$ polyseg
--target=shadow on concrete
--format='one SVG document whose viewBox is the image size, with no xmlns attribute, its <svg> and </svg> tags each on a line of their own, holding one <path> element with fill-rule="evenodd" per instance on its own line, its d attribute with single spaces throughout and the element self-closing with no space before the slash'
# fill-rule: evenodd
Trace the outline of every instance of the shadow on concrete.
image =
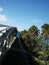
<svg viewBox="0 0 49 65">
<path fill-rule="evenodd" d="M 14 41 L 14 43 L 12 44 L 11 48 L 7 52 L 4 57 L 3 56 L 2 65 L 38 65 L 38 63 L 35 60 L 32 60 L 32 56 L 29 54 L 29 51 L 28 49 L 24 43 L 23 39 L 21 39 L 21 41 L 23 47 L 28 53 L 25 53 L 25 54 L 17 49 L 20 49 L 21 50 L 21 48 L 19 44 L 19 40 L 17 39 Z M 27 56 L 25 57 L 25 56 Z M 26 57 L 28 57 L 26 58 Z"/>
</svg>

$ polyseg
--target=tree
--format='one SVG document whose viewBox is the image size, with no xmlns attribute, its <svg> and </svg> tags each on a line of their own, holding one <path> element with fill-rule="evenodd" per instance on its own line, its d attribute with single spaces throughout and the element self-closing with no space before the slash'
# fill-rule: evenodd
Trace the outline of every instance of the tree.
<svg viewBox="0 0 49 65">
<path fill-rule="evenodd" d="M 26 30 L 22 30 L 24 31 L 21 31 L 21 35 L 23 35 L 28 32 Z"/>
<path fill-rule="evenodd" d="M 46 37 L 48 37 L 49 33 L 49 24 L 44 24 L 42 27 L 42 35 Z"/>
<path fill-rule="evenodd" d="M 35 35 L 33 36 L 38 36 L 39 34 L 39 28 L 38 30 L 37 26 L 34 25 L 29 28 L 29 32 L 33 33 Z"/>
</svg>

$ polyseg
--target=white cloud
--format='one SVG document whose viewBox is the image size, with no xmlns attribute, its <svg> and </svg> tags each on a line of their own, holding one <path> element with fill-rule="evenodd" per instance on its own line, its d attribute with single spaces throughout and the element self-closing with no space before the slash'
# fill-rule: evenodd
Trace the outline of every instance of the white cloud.
<svg viewBox="0 0 49 65">
<path fill-rule="evenodd" d="M 8 21 L 7 17 L 5 16 L 7 15 L 0 14 L 0 21 Z"/>
<path fill-rule="evenodd" d="M 32 22 L 41 22 L 41 20 L 35 19 L 33 19 Z"/>
<path fill-rule="evenodd" d="M 0 5 L 0 12 L 4 11 L 3 10 L 3 9 Z"/>
</svg>

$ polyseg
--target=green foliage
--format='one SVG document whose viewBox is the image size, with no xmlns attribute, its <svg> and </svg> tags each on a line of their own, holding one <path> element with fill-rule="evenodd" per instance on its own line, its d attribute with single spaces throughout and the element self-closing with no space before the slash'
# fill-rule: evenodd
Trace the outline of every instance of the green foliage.
<svg viewBox="0 0 49 65">
<path fill-rule="evenodd" d="M 22 36 L 26 34 L 28 32 L 25 30 L 20 32 Z"/>
<path fill-rule="evenodd" d="M 39 33 L 39 28 L 38 30 L 37 26 L 34 25 L 29 28 L 29 32 L 33 33 L 34 35 L 38 35 Z"/>
<path fill-rule="evenodd" d="M 49 56 L 49 49 L 48 49 L 45 51 L 46 57 Z"/>
<path fill-rule="evenodd" d="M 47 59 L 49 55 L 49 49 L 45 48 L 45 50 L 41 50 L 40 48 L 42 45 L 46 45 L 47 44 L 45 40 L 43 43 L 42 39 L 43 35 L 40 37 L 41 34 L 39 35 L 40 32 L 38 28 L 36 28 L 38 27 L 34 25 L 30 27 L 28 31 L 27 30 L 21 31 L 21 35 L 25 38 L 26 47 L 27 46 L 29 50 L 32 55 L 33 56 L 34 56 L 33 60 L 35 61 L 40 65 L 47 65 L 45 64 L 49 65 L 49 60 L 47 60 Z M 42 27 L 42 34 L 44 34 L 44 37 L 49 37 L 49 24 L 44 24 Z M 37 43 L 36 45 L 33 41 L 34 39 Z M 36 56 L 36 60 L 35 58 Z M 39 45 L 38 46 L 38 44 L 39 44 Z M 45 60 L 46 60 L 46 61 L 45 62 Z"/>
<path fill-rule="evenodd" d="M 49 37 L 49 24 L 44 24 L 42 27 L 42 33 L 46 38 Z"/>
<path fill-rule="evenodd" d="M 49 65 L 49 61 L 46 61 L 46 64 Z"/>
</svg>

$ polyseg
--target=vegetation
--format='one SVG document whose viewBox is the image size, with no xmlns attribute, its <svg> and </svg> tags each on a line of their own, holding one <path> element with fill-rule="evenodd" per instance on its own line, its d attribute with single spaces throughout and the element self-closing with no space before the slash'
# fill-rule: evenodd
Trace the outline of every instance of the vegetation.
<svg viewBox="0 0 49 65">
<path fill-rule="evenodd" d="M 49 24 L 44 24 L 41 28 L 42 32 L 40 34 L 40 31 L 37 26 L 34 25 L 32 26 L 27 30 L 21 31 L 22 38 L 23 38 L 25 43 L 28 48 L 28 49 L 32 55 L 33 62 L 34 61 L 35 61 L 40 65 L 49 65 L 49 43 L 48 45 L 49 41 L 48 43 L 49 37 Z M 0 42 L 1 41 L 6 38 L 6 34 L 2 34 L 4 35 L 0 38 Z M 8 35 L 8 32 L 12 29 L 8 29 L 10 30 L 6 31 Z"/>
<path fill-rule="evenodd" d="M 27 30 L 21 31 L 21 34 L 23 38 L 25 41 L 25 43 L 27 46 L 32 55 L 39 65 L 49 65 L 49 46 L 47 40 L 48 42 L 49 36 L 49 24 L 45 24 L 40 28 L 42 29 L 42 33 L 40 33 L 40 31 L 37 26 L 34 25 L 29 28 L 27 32 Z M 45 40 L 43 40 L 44 37 Z"/>
</svg>

